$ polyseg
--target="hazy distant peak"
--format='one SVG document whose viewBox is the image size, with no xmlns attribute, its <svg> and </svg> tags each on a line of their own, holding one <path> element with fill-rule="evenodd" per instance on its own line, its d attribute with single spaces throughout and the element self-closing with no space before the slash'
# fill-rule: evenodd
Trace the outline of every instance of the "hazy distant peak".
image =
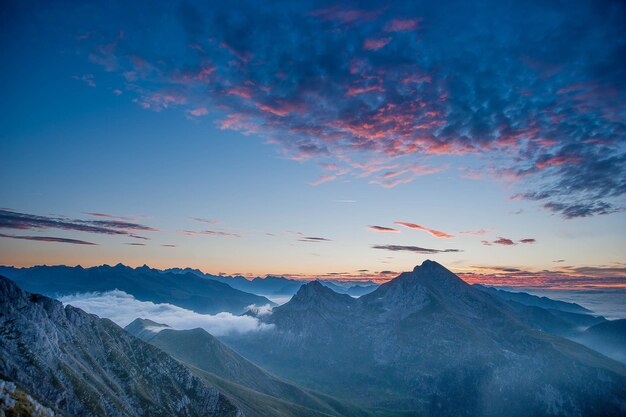
<svg viewBox="0 0 626 417">
<path fill-rule="evenodd" d="M 160 323 L 159 323 L 149 319 L 137 318 L 134 321 L 129 324 L 129 326 L 133 325 L 145 327 L 159 327 L 166 328 L 171 327 L 166 324 Z"/>
<path fill-rule="evenodd" d="M 161 331 L 166 329 L 170 329 L 170 326 L 166 325 L 167 324 L 158 323 L 149 319 L 137 318 L 132 322 L 125 327 L 124 330 L 145 341 L 149 341 L 157 334 Z"/>
</svg>

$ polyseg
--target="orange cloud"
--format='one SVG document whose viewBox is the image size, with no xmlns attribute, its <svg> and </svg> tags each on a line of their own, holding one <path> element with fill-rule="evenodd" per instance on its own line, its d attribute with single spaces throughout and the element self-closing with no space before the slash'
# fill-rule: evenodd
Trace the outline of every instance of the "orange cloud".
<svg viewBox="0 0 626 417">
<path fill-rule="evenodd" d="M 412 223 L 404 222 L 400 221 L 396 221 L 395 224 L 398 224 L 404 226 L 408 228 L 420 230 L 424 231 L 436 237 L 441 238 L 452 238 L 455 236 L 444 232 L 433 229 L 428 228 L 424 226 Z"/>
</svg>

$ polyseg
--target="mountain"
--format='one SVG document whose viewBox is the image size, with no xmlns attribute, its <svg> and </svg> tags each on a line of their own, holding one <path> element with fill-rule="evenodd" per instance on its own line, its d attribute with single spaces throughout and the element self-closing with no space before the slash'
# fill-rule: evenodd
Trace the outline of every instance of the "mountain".
<svg viewBox="0 0 626 417">
<path fill-rule="evenodd" d="M 131 335 L 110 321 L 87 313 L 49 298 L 24 291 L 8 279 L 0 276 L 0 379 L 16 385 L 14 389 L 29 395 L 34 401 L 66 416 L 136 416 L 243 417 L 242 413 L 224 396 L 167 354 Z"/>
<path fill-rule="evenodd" d="M 288 416 L 298 417 L 311 416 L 368 416 L 366 412 L 348 404 L 343 403 L 324 395 L 310 392 L 272 375 L 250 362 L 229 348 L 203 329 L 183 330 L 175 330 L 149 320 L 137 319 L 125 328 L 130 333 L 157 347 L 194 370 L 199 370 L 198 375 L 207 379 L 211 384 L 216 386 L 232 400 L 249 417 L 260 417 L 271 415 L 275 417 Z"/>
<path fill-rule="evenodd" d="M 610 357 L 623 363 L 626 363 L 626 319 L 607 321 L 590 327 L 572 339 L 575 340 Z"/>
<path fill-rule="evenodd" d="M 534 329 L 518 317 L 516 311 L 501 300 L 469 285 L 436 262 L 426 261 L 411 272 L 404 273 L 370 293 L 357 299 L 336 293 L 317 282 L 307 284 L 286 304 L 274 308 L 272 314 L 261 317 L 265 322 L 274 325 L 273 330 L 257 334 L 222 337 L 224 341 L 242 354 L 270 371 L 308 387 L 372 407 L 426 415 L 451 416 L 541 416 L 545 415 L 598 416 L 623 415 L 626 411 L 626 367 L 574 342 Z"/>
<path fill-rule="evenodd" d="M 480 284 L 473 284 L 474 287 L 486 292 L 495 297 L 508 301 L 513 301 L 523 305 L 530 306 L 539 307 L 550 310 L 555 310 L 569 313 L 584 314 L 591 314 L 592 312 L 576 303 L 566 302 L 558 300 L 554 300 L 544 296 L 540 297 L 523 292 L 518 292 L 508 291 L 487 286 Z"/>
<path fill-rule="evenodd" d="M 545 297 L 540 297 L 525 293 L 512 292 L 485 286 L 474 283 L 473 287 L 485 292 L 505 303 L 515 312 L 516 317 L 531 327 L 577 341 L 586 328 L 608 321 L 604 317 L 595 315 L 589 310 L 577 304 L 555 300 Z"/>
<path fill-rule="evenodd" d="M 373 292 L 379 285 L 371 282 L 354 284 L 350 284 L 329 280 L 320 280 L 321 283 L 334 291 L 338 293 L 342 293 L 357 297 Z"/>
<path fill-rule="evenodd" d="M 53 297 L 90 292 L 104 292 L 116 289 L 126 292 L 141 301 L 151 301 L 155 303 L 168 303 L 204 314 L 213 314 L 221 312 L 240 314 L 250 305 L 275 305 L 271 301 L 264 297 L 237 290 L 225 284 L 201 278 L 192 273 L 177 274 L 167 273 L 147 267 L 132 268 L 119 264 L 113 267 L 106 265 L 89 268 L 58 266 L 37 266 L 29 268 L 15 269 L 6 268 L 2 270 L 23 289 Z"/>
<path fill-rule="evenodd" d="M 188 268 L 183 269 L 179 268 L 173 268 L 165 271 L 179 274 L 184 273 L 192 273 L 198 276 L 230 285 L 232 287 L 239 290 L 265 296 L 291 296 L 295 294 L 301 286 L 309 282 L 308 280 L 298 280 L 282 277 L 269 275 L 263 278 L 257 277 L 251 280 L 241 276 L 219 276 L 210 274 L 206 274 L 199 270 Z M 348 294 L 352 296 L 360 296 L 370 292 L 376 289 L 378 285 L 370 281 L 362 283 L 346 283 L 330 280 L 319 280 L 322 284 L 332 289 L 336 292 Z"/>
</svg>

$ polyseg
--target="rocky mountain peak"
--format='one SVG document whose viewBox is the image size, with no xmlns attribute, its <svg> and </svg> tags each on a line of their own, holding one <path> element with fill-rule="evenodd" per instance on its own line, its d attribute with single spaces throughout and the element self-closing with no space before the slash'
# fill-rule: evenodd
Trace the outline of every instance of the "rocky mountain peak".
<svg viewBox="0 0 626 417">
<path fill-rule="evenodd" d="M 334 295 L 340 295 L 325 286 L 317 280 L 308 283 L 300 287 L 297 293 L 294 296 L 292 300 L 303 301 L 320 297 L 331 297 Z"/>
<path fill-rule="evenodd" d="M 459 285 L 464 286 L 468 285 L 455 274 L 437 262 L 429 260 L 425 260 L 422 264 L 415 266 L 412 272 L 402 274 L 396 279 L 401 279 L 413 281 L 420 284 L 431 287 L 435 286 L 436 287 L 447 288 L 457 286 Z"/>
<path fill-rule="evenodd" d="M 311 308 L 318 309 L 327 309 L 334 310 L 341 309 L 353 303 L 356 300 L 345 294 L 340 294 L 325 286 L 317 280 L 315 280 L 301 286 L 297 292 L 288 303 L 275 310 L 290 309 L 307 309 Z"/>
</svg>

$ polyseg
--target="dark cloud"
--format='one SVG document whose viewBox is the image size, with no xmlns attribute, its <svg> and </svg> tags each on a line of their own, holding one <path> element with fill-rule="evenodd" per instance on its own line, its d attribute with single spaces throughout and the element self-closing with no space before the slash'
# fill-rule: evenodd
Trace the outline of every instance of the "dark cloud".
<svg viewBox="0 0 626 417">
<path fill-rule="evenodd" d="M 599 288 L 614 288 L 620 290 L 626 285 L 626 268 L 621 266 L 614 267 L 600 266 L 570 267 L 563 267 L 553 270 L 546 270 L 534 271 L 505 267 L 471 266 L 480 272 L 459 273 L 463 279 L 471 283 L 481 283 L 496 286 L 531 287 L 553 289 L 576 289 L 581 290 Z"/>
<path fill-rule="evenodd" d="M 180 232 L 188 236 L 205 235 L 210 236 L 227 237 L 238 238 L 242 237 L 239 234 L 228 232 L 217 230 L 204 230 L 198 231 L 188 230 L 184 230 Z"/>
<path fill-rule="evenodd" d="M 7 238 L 16 239 L 37 241 L 57 243 L 63 243 L 83 245 L 97 245 L 91 242 L 81 240 L 65 238 L 54 237 L 42 236 L 27 236 L 7 234 L 0 233 L 0 237 Z"/>
<path fill-rule="evenodd" d="M 125 245 L 136 246 L 146 246 L 146 244 L 142 243 L 125 243 Z"/>
<path fill-rule="evenodd" d="M 165 247 L 173 248 L 177 246 L 173 244 L 163 244 L 160 246 Z"/>
<path fill-rule="evenodd" d="M 536 243 L 536 239 L 530 238 L 527 238 L 519 240 L 519 242 L 525 244 L 529 244 Z"/>
<path fill-rule="evenodd" d="M 202 218 L 200 217 L 190 217 L 190 219 L 199 222 L 209 224 L 218 224 L 219 222 L 218 220 Z"/>
<path fill-rule="evenodd" d="M 379 232 L 397 233 L 400 231 L 399 230 L 387 227 L 372 225 L 368 227 L 370 231 Z"/>
<path fill-rule="evenodd" d="M 300 239 L 299 240 L 299 241 L 306 242 L 327 242 L 332 240 L 330 239 L 319 237 L 304 237 Z"/>
<path fill-rule="evenodd" d="M 133 231 L 144 231 L 155 232 L 159 230 L 141 224 L 118 220 L 79 220 L 62 217 L 42 216 L 22 213 L 0 209 L 0 228 L 7 229 L 26 230 L 49 229 L 54 229 L 75 231 L 111 235 L 123 235 L 141 239 L 148 239 L 141 236 L 135 235 Z"/>
<path fill-rule="evenodd" d="M 441 250 L 435 249 L 425 248 L 414 246 L 392 245 L 373 245 L 372 248 L 377 249 L 382 249 L 392 251 L 407 251 L 424 254 L 450 253 L 462 252 L 461 250 L 455 249 L 447 249 Z"/>
<path fill-rule="evenodd" d="M 624 152 L 626 96 L 625 2 L 582 0 L 566 5 L 536 0 L 517 2 L 455 0 L 443 2 L 391 2 L 382 7 L 379 2 L 361 1 L 351 6 L 315 1 L 263 4 L 249 0 L 233 3 L 204 2 L 191 5 L 168 2 L 151 5 L 152 13 L 145 14 L 145 3 L 98 8 L 98 21 L 80 11 L 63 13 L 64 27 L 76 26 L 76 34 L 84 33 L 85 21 L 94 35 L 79 40 L 89 60 L 125 83 L 124 96 L 146 109 L 157 111 L 176 108 L 195 117 L 208 113 L 219 118 L 218 128 L 256 135 L 277 146 L 282 155 L 297 160 L 315 159 L 336 166 L 313 184 L 351 176 L 385 186 L 396 186 L 447 168 L 438 156 L 475 155 L 483 159 L 482 174 L 515 182 L 519 198 L 536 201 L 567 219 L 623 211 L 626 191 L 626 156 Z"/>
<path fill-rule="evenodd" d="M 505 238 L 499 237 L 499 238 L 491 243 L 495 244 L 509 246 L 517 244 L 512 240 L 507 238 Z"/>
</svg>

